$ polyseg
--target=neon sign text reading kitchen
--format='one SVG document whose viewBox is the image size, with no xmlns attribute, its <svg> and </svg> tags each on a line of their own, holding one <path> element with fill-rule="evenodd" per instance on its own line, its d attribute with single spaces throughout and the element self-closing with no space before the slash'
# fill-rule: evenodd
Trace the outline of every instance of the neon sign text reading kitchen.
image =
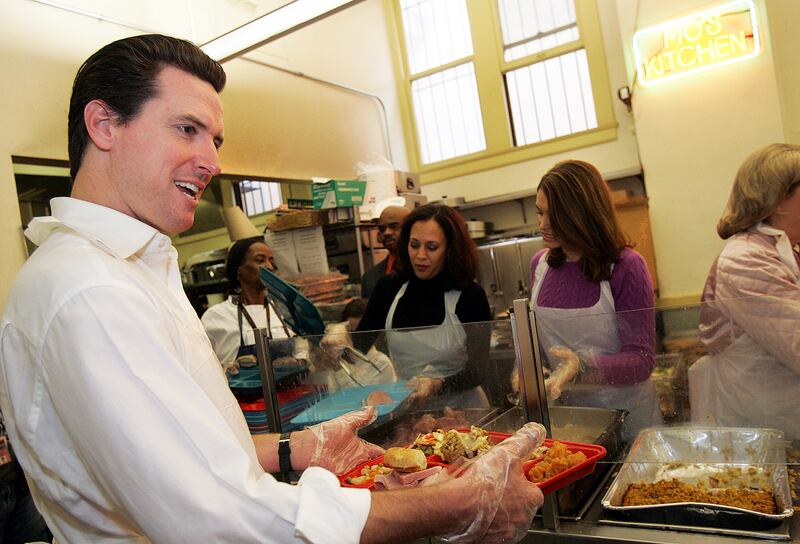
<svg viewBox="0 0 800 544">
<path fill-rule="evenodd" d="M 646 86 L 655 84 L 746 59 L 759 54 L 758 28 L 756 23 L 754 6 L 750 0 L 738 0 L 683 18 L 640 30 L 634 35 L 634 52 L 640 82 Z"/>
</svg>

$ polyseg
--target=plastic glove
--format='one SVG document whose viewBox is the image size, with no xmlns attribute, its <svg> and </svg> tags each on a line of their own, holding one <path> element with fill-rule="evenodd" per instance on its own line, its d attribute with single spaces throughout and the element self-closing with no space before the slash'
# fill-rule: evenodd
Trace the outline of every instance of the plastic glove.
<svg viewBox="0 0 800 544">
<path fill-rule="evenodd" d="M 334 356 L 338 358 L 344 348 L 353 346 L 351 335 L 346 322 L 334 323 L 327 326 L 325 335 L 320 342 L 320 346 Z"/>
<path fill-rule="evenodd" d="M 440 378 L 425 376 L 416 376 L 409 380 L 407 384 L 409 388 L 414 388 L 414 392 L 409 395 L 409 403 L 414 404 L 423 404 L 432 396 L 438 395 L 442 390 L 444 381 Z"/>
<path fill-rule="evenodd" d="M 341 474 L 363 461 L 375 457 L 384 453 L 384 449 L 361 439 L 357 436 L 358 429 L 371 423 L 377 418 L 377 412 L 373 405 L 360 410 L 351 412 L 308 429 L 314 437 L 316 442 L 313 453 L 309 462 L 309 466 L 318 466 L 327 469 L 336 474 Z"/>
<path fill-rule="evenodd" d="M 551 356 L 561 360 L 556 369 L 545 381 L 545 388 L 549 391 L 551 399 L 555 400 L 560 397 L 563 387 L 573 379 L 578 373 L 580 369 L 580 361 L 577 354 L 570 349 L 562 346 L 553 346 L 547 351 Z"/>
<path fill-rule="evenodd" d="M 539 488 L 526 479 L 522 469 L 522 461 L 530 456 L 534 449 L 543 443 L 546 433 L 542 425 L 535 423 L 527 423 L 513 435 L 481 456 L 450 469 L 434 483 L 443 483 L 449 478 L 466 478 L 470 489 L 474 491 L 471 495 L 476 504 L 476 515 L 461 533 L 440 536 L 446 541 L 452 543 L 473 542 L 517 542 L 525 536 L 536 511 L 545 501 Z"/>
<path fill-rule="evenodd" d="M 232 360 L 221 364 L 224 371 L 225 372 L 231 375 L 237 375 L 239 372 L 239 364 L 237 360 Z"/>
</svg>

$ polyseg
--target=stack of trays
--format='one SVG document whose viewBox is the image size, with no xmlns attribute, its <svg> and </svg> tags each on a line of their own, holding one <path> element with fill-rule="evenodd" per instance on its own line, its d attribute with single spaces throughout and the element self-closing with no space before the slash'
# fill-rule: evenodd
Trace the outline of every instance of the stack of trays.
<svg viewBox="0 0 800 544">
<path fill-rule="evenodd" d="M 300 385 L 277 393 L 281 422 L 283 431 L 290 431 L 302 428 L 302 425 L 292 423 L 291 419 L 319 400 L 327 395 L 327 387 L 318 385 Z M 271 432 L 267 422 L 266 407 L 263 397 L 255 401 L 239 403 L 251 434 L 262 434 Z"/>
</svg>

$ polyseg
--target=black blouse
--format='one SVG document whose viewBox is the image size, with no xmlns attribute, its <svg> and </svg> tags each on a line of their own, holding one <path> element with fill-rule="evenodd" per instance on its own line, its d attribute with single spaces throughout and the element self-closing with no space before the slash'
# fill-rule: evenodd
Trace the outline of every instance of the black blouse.
<svg viewBox="0 0 800 544">
<path fill-rule="evenodd" d="M 443 273 L 426 281 L 412 277 L 403 297 L 399 300 L 392 319 L 391 329 L 442 325 L 445 318 L 444 294 L 455 287 L 447 274 Z M 477 366 L 488 362 L 491 325 L 467 327 L 467 346 L 468 360 L 465 370 L 444 380 L 444 393 L 469 389 L 478 385 Z M 380 279 L 369 299 L 365 313 L 356 331 L 378 331 L 386 328 L 386 318 L 396 295 L 407 280 L 405 276 L 395 273 Z M 488 322 L 492 320 L 491 310 L 484 289 L 473 281 L 462 290 L 455 312 L 459 320 L 464 323 Z M 355 334 L 354 344 L 363 351 L 367 351 L 379 336 L 375 333 Z"/>
</svg>

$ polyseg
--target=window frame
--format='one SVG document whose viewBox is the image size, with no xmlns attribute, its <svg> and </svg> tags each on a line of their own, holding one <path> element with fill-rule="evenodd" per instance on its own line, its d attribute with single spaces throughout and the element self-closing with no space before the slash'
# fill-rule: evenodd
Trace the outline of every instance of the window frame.
<svg viewBox="0 0 800 544">
<path fill-rule="evenodd" d="M 384 0 L 389 36 L 393 46 L 394 64 L 405 143 L 411 170 L 419 173 L 423 184 L 484 171 L 553 154 L 615 140 L 618 124 L 614 115 L 609 78 L 596 0 L 574 0 L 580 39 L 547 50 L 506 62 L 497 0 L 466 0 L 473 47 L 473 55 L 412 75 L 409 71 L 399 0 Z M 586 50 L 597 121 L 596 128 L 518 147 L 513 144 L 512 123 L 505 90 L 505 73 L 580 49 Z M 421 162 L 417 125 L 414 115 L 411 81 L 465 62 L 472 62 L 475 70 L 486 148 L 482 151 L 427 164 Z"/>
</svg>

